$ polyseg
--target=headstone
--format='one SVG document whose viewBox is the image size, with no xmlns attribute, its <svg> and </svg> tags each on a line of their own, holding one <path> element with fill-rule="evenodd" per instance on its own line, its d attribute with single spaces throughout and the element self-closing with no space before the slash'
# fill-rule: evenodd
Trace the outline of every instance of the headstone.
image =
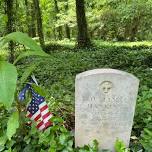
<svg viewBox="0 0 152 152">
<path fill-rule="evenodd" d="M 99 150 L 104 149 L 109 149 L 114 152 L 114 145 L 117 138 L 123 140 L 127 147 L 129 144 L 132 127 L 135 108 L 137 95 L 138 91 L 139 80 L 134 76 L 126 72 L 121 71 L 112 69 L 96 69 L 81 73 L 76 76 L 75 91 L 75 142 L 76 146 L 82 146 L 89 143 L 95 139 L 99 142 Z"/>
</svg>

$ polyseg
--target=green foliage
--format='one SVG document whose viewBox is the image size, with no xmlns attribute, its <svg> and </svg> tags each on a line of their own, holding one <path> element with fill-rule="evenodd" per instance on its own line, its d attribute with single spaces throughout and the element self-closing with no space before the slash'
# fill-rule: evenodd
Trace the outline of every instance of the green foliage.
<svg viewBox="0 0 152 152">
<path fill-rule="evenodd" d="M 7 136 L 5 135 L 4 135 L 0 137 L 0 151 L 1 151 L 5 148 L 5 144 L 7 140 Z"/>
<path fill-rule="evenodd" d="M 30 68 L 29 66 L 26 70 L 25 68 L 24 74 L 23 72 L 21 79 L 20 77 L 20 84 L 22 84 L 26 82 L 28 78 L 32 73 L 35 69 L 40 63 L 34 63 L 30 65 Z"/>
<path fill-rule="evenodd" d="M 131 151 L 136 152 L 142 150 L 148 152 L 152 151 L 152 102 L 152 69 L 152 42 L 148 41 L 136 42 L 130 43 L 126 42 L 118 43 L 114 41 L 127 41 L 152 40 L 152 28 L 151 24 L 152 20 L 152 0 L 127 0 L 123 1 L 117 0 L 89 0 L 85 2 L 89 33 L 90 37 L 99 39 L 110 40 L 114 42 L 94 41 L 96 47 L 82 50 L 74 49 L 75 41 L 64 41 L 56 42 L 60 34 L 63 38 L 67 37 L 66 28 L 68 26 L 70 30 L 71 39 L 76 39 L 77 35 L 75 5 L 75 0 L 57 0 L 58 11 L 55 11 L 55 1 L 47 0 L 41 0 L 40 3 L 42 11 L 45 39 L 55 39 L 54 43 L 46 45 L 46 51 L 52 55 L 46 59 L 47 55 L 36 42 L 21 32 L 15 32 L 8 35 L 4 36 L 7 32 L 6 28 L 8 20 L 6 14 L 7 8 L 4 0 L 0 0 L 0 37 L 0 49 L 0 74 L 0 151 L 5 152 L 48 152 L 94 152 L 98 151 L 97 144 L 95 140 L 92 145 L 86 145 L 80 148 L 74 148 L 72 132 L 67 130 L 74 130 L 74 82 L 76 74 L 88 70 L 96 68 L 113 68 L 123 70 L 131 73 L 137 76 L 140 80 L 140 86 L 132 134 L 137 138 L 131 141 Z M 27 105 L 16 103 L 17 98 L 13 96 L 17 94 L 16 88 L 16 82 L 17 76 L 16 67 L 6 62 L 8 54 L 5 43 L 12 41 L 17 43 L 19 51 L 15 50 L 15 55 L 19 55 L 13 64 L 17 66 L 20 80 L 17 87 L 18 91 L 33 72 L 40 83 L 45 88 L 44 91 L 41 87 L 33 86 L 35 90 L 42 95 L 46 95 L 50 110 L 53 111 L 54 115 L 61 116 L 52 118 L 53 123 L 53 127 L 49 128 L 44 132 L 38 132 L 33 124 L 31 127 L 26 124 L 28 120 L 24 117 L 26 112 L 22 111 Z M 25 31 L 32 36 L 33 29 L 36 25 L 35 16 L 35 12 L 32 0 L 28 0 L 27 6 L 25 6 L 25 1 L 16 0 L 14 4 L 14 8 L 15 15 L 13 15 L 15 23 L 13 28 L 17 31 Z M 124 152 L 128 151 L 122 141 L 117 140 L 115 147 L 117 152 Z M 20 115 L 14 113 L 11 115 L 15 108 L 19 108 L 21 111 Z M 42 59 L 40 58 L 31 58 L 25 59 L 30 56 L 46 57 Z M 19 121 L 20 125 L 18 129 L 18 116 L 22 117 Z M 57 50 L 57 53 L 51 51 Z M 59 26 L 61 30 L 59 33 Z M 5 108 L 9 110 L 8 112 Z"/>
<path fill-rule="evenodd" d="M 1 130 L 0 135 L 0 151 L 7 152 L 14 152 L 21 151 L 21 147 L 23 147 L 19 144 L 19 146 L 17 143 L 21 143 L 22 134 L 26 133 L 22 130 L 26 127 L 22 124 L 24 123 L 24 119 L 20 119 L 23 115 L 21 107 L 22 106 L 18 103 L 17 98 L 15 95 L 17 94 L 16 88 L 17 80 L 17 76 L 18 76 L 16 68 L 14 65 L 7 62 L 3 60 L 4 58 L 0 62 L 0 84 L 1 82 L 0 89 L 0 110 L 1 108 L 0 119 L 1 120 L 0 127 Z M 41 48 L 37 45 L 35 41 L 34 41 L 26 35 L 22 33 L 14 33 L 10 34 L 3 38 L 3 40 L 5 43 L 10 41 L 14 41 L 23 44 L 31 49 L 33 49 L 33 45 L 34 46 L 34 50 L 30 50 L 31 52 L 33 51 L 32 55 L 46 56 L 47 54 L 43 52 Z M 38 64 L 39 63 L 35 63 L 31 68 L 24 72 L 24 75 L 22 76 L 20 84 L 24 83 L 29 75 L 30 75 L 35 68 Z M 18 127 L 20 131 L 19 136 L 15 137 L 15 132 L 16 134 Z M 24 57 L 25 57 L 25 55 L 21 55 L 20 59 Z M 13 104 L 11 103 L 16 100 L 17 101 Z M 23 126 L 19 127 L 19 125 L 20 124 Z M 11 148 L 14 146 L 16 148 Z M 28 54 L 28 56 L 30 55 L 32 54 Z M 12 139 L 15 138 L 15 140 Z"/>
<path fill-rule="evenodd" d="M 148 91 L 144 91 L 142 95 L 142 96 L 139 97 L 139 104 L 138 104 L 136 109 L 137 109 L 135 114 L 136 114 L 135 116 L 138 121 L 138 123 L 135 123 L 135 128 L 137 128 L 140 132 L 141 130 L 140 141 L 140 142 L 144 148 L 145 148 L 146 152 L 148 152 L 152 151 L 152 145 L 151 147 L 152 143 L 152 101 L 151 103 L 152 99 L 152 91 L 151 89 Z M 143 127 L 144 129 L 144 130 L 142 129 Z"/>
<path fill-rule="evenodd" d="M 63 125 L 62 126 L 63 120 L 60 118 L 53 118 L 51 119 L 54 123 L 54 125 L 51 129 L 50 127 L 50 136 L 51 134 L 50 142 L 50 146 L 48 150 L 49 151 L 51 152 L 56 151 L 70 151 L 68 152 L 72 151 L 71 152 L 73 151 L 73 139 L 69 131 L 66 130 Z M 46 144 L 47 146 L 47 143 Z"/>
<path fill-rule="evenodd" d="M 98 146 L 98 141 L 94 140 L 92 144 L 93 145 L 86 145 L 83 147 L 79 149 L 78 147 L 77 151 L 80 152 L 98 152 L 99 151 Z M 105 150 L 101 151 L 104 152 L 104 151 Z M 107 152 L 108 152 L 108 151 L 107 150 Z"/>
<path fill-rule="evenodd" d="M 129 152 L 128 148 L 127 150 L 125 144 L 122 142 L 124 141 L 122 141 L 118 139 L 117 138 L 115 145 L 115 151 L 118 152 Z"/>
<path fill-rule="evenodd" d="M 15 65 L 19 60 L 20 60 L 25 57 L 31 56 L 35 56 L 48 57 L 48 54 L 44 53 L 46 52 L 40 51 L 25 51 L 27 52 L 22 52 L 17 58 L 14 62 Z"/>
<path fill-rule="evenodd" d="M 141 141 L 140 141 L 143 146 L 144 147 L 146 152 L 151 152 L 152 150 L 152 129 L 150 130 L 146 128 L 145 128 L 141 135 Z"/>
<path fill-rule="evenodd" d="M 36 42 L 29 37 L 26 33 L 18 32 L 14 32 L 12 33 L 11 33 L 5 36 L 4 38 L 5 42 L 13 41 L 20 44 L 24 45 L 32 51 L 36 51 L 37 53 L 37 51 L 41 52 L 42 50 L 42 49 L 39 45 L 38 46 Z"/>
<path fill-rule="evenodd" d="M 73 143 L 73 138 L 69 131 L 63 126 L 63 121 L 62 119 L 57 117 L 53 117 L 51 120 L 53 123 L 53 127 L 49 128 L 43 132 L 38 132 L 35 127 L 36 126 L 32 126 L 31 130 L 29 130 L 28 135 L 27 134 L 24 138 L 24 142 L 28 143 L 27 144 L 24 148 L 23 151 L 31 151 L 29 150 L 35 151 L 39 151 L 37 152 L 44 151 L 52 152 L 65 151 L 73 151 L 73 147 L 72 149 Z M 30 145 L 32 146 L 29 146 Z M 38 148 L 40 149 L 37 149 Z"/>
<path fill-rule="evenodd" d="M 7 131 L 6 134 L 9 140 L 11 140 L 11 138 L 16 132 L 16 130 L 19 126 L 19 115 L 18 111 L 17 111 L 13 113 L 10 117 L 8 121 L 7 127 Z"/>
<path fill-rule="evenodd" d="M 143 91 L 141 95 L 138 98 L 138 103 L 136 108 L 135 119 L 138 121 L 135 121 L 134 125 L 134 129 L 136 129 L 137 130 L 136 135 L 136 136 L 140 136 L 139 135 L 143 129 L 143 128 L 152 129 L 152 102 L 151 104 L 152 98 L 152 89 L 147 90 L 149 91 Z"/>
<path fill-rule="evenodd" d="M 11 64 L 8 63 L 4 61 L 0 61 L 0 85 L 1 83 L 0 88 L 0 102 L 4 104 L 3 105 L 7 108 L 10 108 L 12 104 L 12 103 L 14 100 L 14 95 L 16 87 L 17 77 L 17 71 L 15 67 Z"/>
<path fill-rule="evenodd" d="M 139 141 L 141 133 L 145 127 L 150 129 L 151 125 L 151 115 L 152 117 L 151 101 L 152 91 L 151 93 L 152 83 L 151 79 L 152 75 L 152 72 L 150 68 L 152 65 L 150 61 L 150 57 L 152 56 L 150 43 L 138 43 L 139 42 L 133 43 L 105 43 L 97 41 L 95 44 L 98 44 L 97 47 L 92 48 L 83 50 L 78 50 L 72 48 L 68 49 L 64 46 L 62 41 L 62 46 L 64 51 L 51 52 L 51 58 L 43 60 L 39 59 L 43 63 L 34 72 L 39 82 L 42 82 L 44 86 L 48 93 L 46 97 L 51 110 L 57 115 L 63 117 L 66 123 L 65 126 L 70 129 L 74 129 L 74 108 L 74 87 L 75 75 L 86 70 L 97 68 L 114 68 L 126 71 L 131 73 L 137 76 L 140 80 L 140 86 L 138 99 L 137 103 L 133 129 L 132 134 L 138 138 L 135 140 L 131 141 L 131 145 L 138 146 L 138 151 L 142 149 L 142 145 Z M 21 65 L 17 67 L 21 70 L 25 68 L 25 66 Z"/>
<path fill-rule="evenodd" d="M 128 40 L 130 41 L 143 40 L 147 40 L 152 38 L 150 23 L 151 23 L 151 20 L 148 20 L 152 12 L 150 11 L 152 7 L 152 1 L 150 0 L 149 1 L 145 0 L 133 0 L 129 1 L 129 0 L 124 1 L 116 0 L 112 1 L 110 0 L 98 1 L 94 0 L 93 2 L 88 3 L 87 8 L 87 14 L 89 22 L 91 34 L 98 39 L 101 38 L 105 40 L 122 41 Z"/>
<path fill-rule="evenodd" d="M 88 30 L 91 38 L 95 38 L 99 39 L 119 41 L 130 40 L 128 41 L 145 40 L 151 40 L 152 38 L 151 16 L 152 2 L 151 0 L 127 0 L 123 1 L 117 0 L 104 0 L 100 1 L 96 0 L 87 0 L 85 3 L 87 19 L 88 23 Z M 59 39 L 59 35 L 61 34 L 63 39 L 67 37 L 66 29 L 65 27 L 67 24 L 70 29 L 70 34 L 72 39 L 76 39 L 77 35 L 77 24 L 76 19 L 75 0 L 57 0 L 58 11 L 55 11 L 56 9 L 55 1 L 47 0 L 40 0 L 40 6 L 42 14 L 44 34 L 46 39 Z M 15 23 L 14 28 L 18 31 L 24 31 L 28 33 L 32 36 L 33 30 L 36 30 L 36 21 L 34 17 L 35 13 L 33 2 L 29 0 L 27 4 L 23 1 L 18 1 L 14 5 L 15 11 L 14 9 L 15 16 L 14 14 Z M 0 36 L 4 36 L 6 32 L 7 18 L 6 13 L 4 8 L 5 5 L 4 0 L 1 2 L 0 17 L 1 24 L 0 27 Z M 58 28 L 61 27 L 61 33 L 59 34 Z"/>
<path fill-rule="evenodd" d="M 21 45 L 21 43 L 24 47 L 24 48 L 23 50 L 25 50 L 20 53 L 22 54 L 19 54 L 17 58 L 14 62 L 15 65 L 19 60 L 21 60 L 23 58 L 30 56 L 37 56 L 46 57 L 48 56 L 36 42 L 37 41 L 35 41 L 26 34 L 24 33 L 18 32 L 14 32 L 12 33 L 11 33 L 7 35 L 1 39 L 1 45 L 2 49 L 5 45 L 5 44 L 11 41 L 13 41 Z M 26 50 L 25 48 L 26 47 Z"/>
<path fill-rule="evenodd" d="M 152 55 L 151 51 L 151 47 L 143 45 L 138 46 L 138 43 L 132 45 L 128 44 L 105 44 L 98 42 L 94 43 L 99 46 L 93 48 L 81 50 L 64 47 L 64 41 L 62 44 L 64 51 L 50 52 L 50 58 L 28 58 L 23 60 L 17 67 L 20 79 L 18 87 L 24 83 L 32 72 L 34 69 L 34 74 L 43 88 L 34 85 L 35 90 L 46 97 L 51 112 L 52 110 L 54 115 L 59 117 L 52 117 L 53 126 L 42 132 L 37 131 L 34 123 L 31 127 L 27 125 L 28 120 L 25 116 L 25 112 L 21 110 L 20 116 L 21 118 L 19 122 L 21 124 L 15 134 L 16 126 L 11 126 L 15 129 L 10 136 L 11 140 L 8 140 L 6 136 L 5 137 L 8 118 L 12 117 L 8 111 L 2 110 L 0 117 L 0 127 L 2 131 L 0 139 L 0 148 L 2 152 L 9 150 L 15 152 L 21 151 L 26 152 L 62 152 L 98 152 L 98 144 L 95 140 L 92 144 L 81 147 L 74 148 L 74 139 L 73 135 L 74 123 L 74 85 L 75 75 L 86 70 L 97 68 L 114 68 L 127 71 L 137 76 L 140 80 L 140 86 L 133 129 L 132 135 L 138 138 L 135 140 L 131 141 L 131 145 L 138 146 L 138 151 L 143 149 L 151 151 L 151 129 L 152 119 L 151 106 L 152 92 L 150 88 L 152 88 L 152 83 L 151 79 L 152 75 L 152 71 L 150 68 L 152 65 L 150 61 Z M 115 146 L 117 152 L 129 152 L 122 141 L 117 140 Z M 133 152 L 137 152 L 133 146 L 129 147 Z M 13 103 L 12 110 L 16 109 L 16 104 Z M 103 150 L 103 152 L 110 152 L 107 150 Z M 27 106 L 24 103 L 20 106 Z M 32 62 L 36 62 L 36 65 Z"/>
<path fill-rule="evenodd" d="M 147 41 L 133 42 L 125 42 L 127 41 L 123 42 L 119 42 L 107 41 L 106 41 L 97 40 L 93 42 L 99 47 L 110 48 L 117 48 L 115 47 L 123 49 L 139 50 L 145 49 L 152 48 L 152 43 L 151 41 Z"/>
<path fill-rule="evenodd" d="M 39 94 L 40 94 L 40 95 L 45 97 L 46 95 L 46 90 L 41 87 L 42 86 L 37 86 L 36 84 L 32 84 L 33 89 Z"/>
<path fill-rule="evenodd" d="M 4 104 L 5 107 L 10 108 L 11 105 L 14 99 L 14 95 L 16 87 L 17 75 L 16 67 L 11 64 L 8 63 L 4 61 L 1 61 L 0 64 L 0 80 L 1 84 L 0 91 L 0 102 Z M 14 64 L 18 62 L 21 59 L 27 56 L 35 55 L 40 56 L 48 56 L 41 48 L 37 43 L 25 34 L 20 32 L 16 32 L 9 34 L 2 39 L 5 43 L 11 41 L 13 41 L 24 45 L 29 48 L 30 48 L 30 50 L 22 53 L 20 54 L 14 63 Z M 22 77 L 22 81 L 26 80 L 26 79 L 28 76 L 28 74 L 31 74 L 31 70 L 32 70 L 36 67 L 34 66 Z M 11 79 L 10 77 L 11 74 Z"/>
</svg>

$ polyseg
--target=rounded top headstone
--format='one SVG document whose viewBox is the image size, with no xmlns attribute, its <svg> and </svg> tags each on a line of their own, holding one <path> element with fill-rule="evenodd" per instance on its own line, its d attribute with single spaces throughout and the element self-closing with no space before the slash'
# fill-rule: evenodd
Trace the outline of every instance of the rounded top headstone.
<svg viewBox="0 0 152 152">
<path fill-rule="evenodd" d="M 106 74 L 114 74 L 119 75 L 126 76 L 130 77 L 136 81 L 139 82 L 139 79 L 132 74 L 129 73 L 124 71 L 113 69 L 108 68 L 106 69 L 95 69 L 86 71 L 76 75 L 76 79 L 80 79 L 84 77 L 90 76 L 91 75 Z"/>
<path fill-rule="evenodd" d="M 129 144 L 134 114 L 137 96 L 138 91 L 139 81 L 135 76 L 129 73 L 122 71 L 114 69 L 94 69 L 81 73 L 76 76 L 75 87 L 75 140 L 76 146 L 81 146 L 85 145 L 89 143 L 95 139 L 99 142 L 99 150 L 104 149 L 108 149 L 114 152 L 114 148 L 115 142 L 118 138 L 124 141 L 125 145 L 128 146 Z"/>
</svg>

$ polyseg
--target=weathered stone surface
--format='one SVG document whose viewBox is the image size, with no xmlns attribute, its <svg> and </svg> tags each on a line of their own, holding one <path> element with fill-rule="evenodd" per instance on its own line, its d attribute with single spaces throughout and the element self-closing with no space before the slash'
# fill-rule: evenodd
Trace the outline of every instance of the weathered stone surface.
<svg viewBox="0 0 152 152">
<path fill-rule="evenodd" d="M 114 151 L 114 144 L 117 138 L 123 140 L 128 147 L 129 143 L 130 137 L 132 127 L 137 95 L 138 89 L 139 81 L 136 77 L 129 73 L 117 70 L 111 69 L 96 69 L 81 73 L 76 76 L 75 91 L 75 140 L 76 146 L 82 146 L 91 142 L 92 140 L 97 139 L 99 143 L 99 149 L 109 149 Z"/>
</svg>

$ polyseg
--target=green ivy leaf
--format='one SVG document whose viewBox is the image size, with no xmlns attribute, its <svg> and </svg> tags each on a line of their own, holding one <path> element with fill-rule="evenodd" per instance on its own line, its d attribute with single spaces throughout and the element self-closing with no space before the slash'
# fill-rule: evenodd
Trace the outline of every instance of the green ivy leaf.
<svg viewBox="0 0 152 152">
<path fill-rule="evenodd" d="M 6 62 L 7 61 L 0 61 L 0 102 L 8 109 L 10 108 L 12 103 L 14 99 L 14 95 L 16 87 L 17 76 L 17 72 L 16 67 L 11 64 Z"/>
<path fill-rule="evenodd" d="M 16 130 L 19 126 L 19 115 L 18 111 L 17 111 L 13 113 L 9 118 L 7 126 L 7 133 L 6 134 L 9 140 L 11 140 L 11 138 L 16 132 Z"/>
<path fill-rule="evenodd" d="M 58 123 L 63 123 L 65 121 L 60 117 L 54 117 L 56 116 L 52 117 L 50 120 L 53 122 Z"/>
<path fill-rule="evenodd" d="M 118 152 L 125 152 L 126 147 L 123 141 L 122 141 L 118 139 L 117 138 L 115 145 L 115 151 Z"/>
<path fill-rule="evenodd" d="M 59 136 L 59 141 L 61 145 L 64 145 L 67 140 L 67 135 L 63 133 Z"/>
</svg>

